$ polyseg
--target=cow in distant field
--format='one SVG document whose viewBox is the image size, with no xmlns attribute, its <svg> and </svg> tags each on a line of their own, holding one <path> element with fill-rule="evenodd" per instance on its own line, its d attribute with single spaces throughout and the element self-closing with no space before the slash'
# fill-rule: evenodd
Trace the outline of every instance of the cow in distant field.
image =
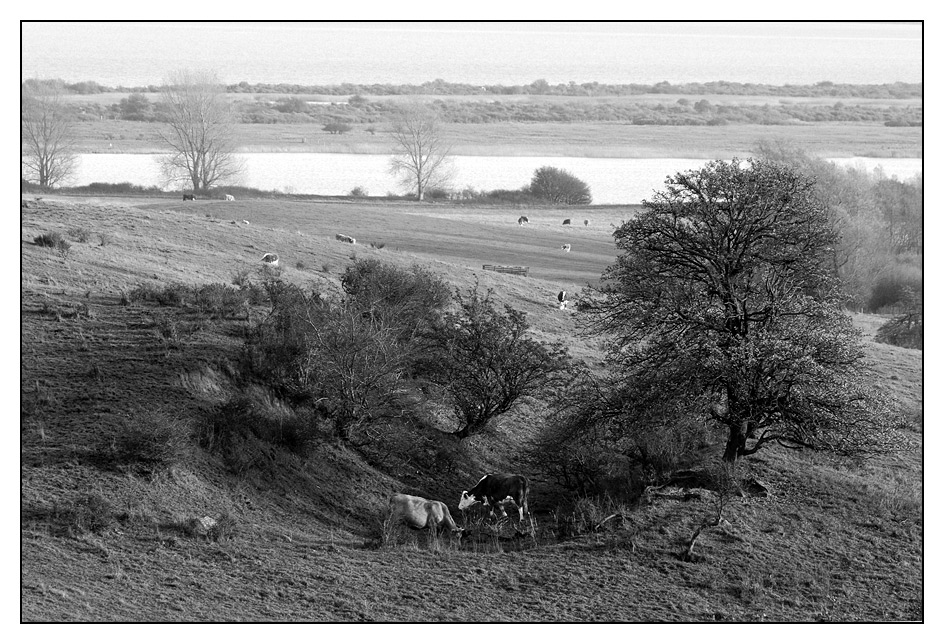
<svg viewBox="0 0 944 644">
<path fill-rule="evenodd" d="M 227 194 L 224 197 L 226 201 L 235 201 L 235 200 L 234 196 Z"/>
<path fill-rule="evenodd" d="M 496 505 L 503 516 L 507 516 L 503 506 L 507 503 L 512 502 L 519 508 L 519 520 L 523 520 L 528 511 L 527 499 L 529 490 L 529 482 L 524 476 L 511 474 L 487 474 L 470 490 L 462 492 L 458 507 L 463 510 L 479 502 L 490 508 L 494 516 Z"/>
<path fill-rule="evenodd" d="M 525 224 L 529 223 L 529 218 L 525 216 L 520 216 L 517 221 L 518 225 L 521 226 Z"/>
<path fill-rule="evenodd" d="M 183 201 L 195 201 L 195 194 L 188 193 L 184 193 L 183 196 Z"/>
<path fill-rule="evenodd" d="M 568 218 L 568 219 L 563 220 L 562 225 L 571 225 L 571 219 Z"/>
<path fill-rule="evenodd" d="M 352 244 L 356 244 L 356 239 L 347 235 L 341 234 L 336 234 L 336 240 Z"/>
<path fill-rule="evenodd" d="M 589 226 L 589 219 L 585 219 L 584 222 L 585 227 L 588 226 Z"/>
<path fill-rule="evenodd" d="M 566 309 L 567 305 L 569 301 L 567 298 L 567 294 L 565 290 L 561 290 L 558 295 L 557 299 L 558 299 L 560 309 Z"/>
<path fill-rule="evenodd" d="M 566 252 L 570 252 L 571 250 L 571 245 L 569 244 L 563 244 L 560 249 Z"/>
<path fill-rule="evenodd" d="M 274 253 L 265 253 L 261 259 L 262 262 L 270 266 L 276 267 L 279 263 L 279 256 Z"/>
<path fill-rule="evenodd" d="M 446 504 L 440 501 L 430 500 L 421 497 L 398 493 L 391 496 L 389 502 L 390 517 L 393 521 L 402 522 L 414 529 L 428 529 L 432 532 L 437 532 L 448 529 L 451 533 L 461 536 L 462 528 L 458 527 L 454 521 Z"/>
</svg>

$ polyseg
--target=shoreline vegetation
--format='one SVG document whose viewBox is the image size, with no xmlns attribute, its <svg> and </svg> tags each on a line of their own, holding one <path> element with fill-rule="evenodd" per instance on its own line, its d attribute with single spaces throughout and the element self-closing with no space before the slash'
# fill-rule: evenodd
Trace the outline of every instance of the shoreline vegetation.
<svg viewBox="0 0 944 644">
<path fill-rule="evenodd" d="M 390 120 L 404 101 L 423 101 L 438 110 L 456 156 L 548 156 L 638 158 L 727 158 L 751 156 L 760 141 L 781 141 L 820 157 L 922 158 L 923 84 L 850 85 L 830 83 L 779 86 L 725 82 L 641 85 L 567 84 L 551 85 L 541 80 L 522 86 L 476 86 L 437 80 L 419 85 L 364 85 L 347 83 L 333 86 L 236 83 L 225 88 L 236 109 L 238 153 L 301 153 L 390 154 L 392 149 L 389 134 Z M 158 132 L 164 127 L 159 86 L 114 88 L 87 81 L 65 85 L 76 122 L 76 151 L 80 153 L 163 153 Z"/>
<path fill-rule="evenodd" d="M 716 127 L 637 126 L 620 123 L 494 123 L 490 124 L 447 124 L 444 129 L 453 144 L 452 154 L 456 156 L 530 156 L 606 158 L 744 158 L 754 155 L 760 141 L 780 141 L 806 150 L 812 155 L 825 158 L 866 157 L 885 158 L 923 158 L 921 128 L 889 128 L 875 123 L 832 123 L 779 126 L 747 125 Z M 239 153 L 293 153 L 392 154 L 393 148 L 389 136 L 379 127 L 374 135 L 359 128 L 342 135 L 327 134 L 316 124 L 238 124 L 236 128 Z M 88 121 L 76 123 L 75 151 L 82 154 L 157 154 L 165 152 L 157 133 L 163 124 L 125 121 Z"/>
</svg>

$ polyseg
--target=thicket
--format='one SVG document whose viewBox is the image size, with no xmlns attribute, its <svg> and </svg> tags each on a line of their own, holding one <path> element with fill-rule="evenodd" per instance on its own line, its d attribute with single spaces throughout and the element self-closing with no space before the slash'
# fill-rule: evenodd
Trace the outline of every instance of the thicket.
<svg viewBox="0 0 944 644">
<path fill-rule="evenodd" d="M 587 184 L 569 172 L 565 170 L 548 166 L 544 166 L 535 170 L 530 185 L 530 193 L 538 199 L 557 204 L 572 205 L 589 205 L 592 201 L 591 191 Z"/>
<path fill-rule="evenodd" d="M 375 260 L 354 260 L 342 278 L 343 298 L 330 300 L 319 293 L 281 282 L 273 282 L 270 291 L 271 313 L 249 333 L 245 349 L 244 371 L 246 378 L 264 385 L 295 409 L 304 410 L 335 437 L 359 446 L 379 441 L 394 421 L 433 426 L 440 432 L 461 438 L 486 429 L 494 418 L 512 409 L 522 396 L 543 394 L 541 387 L 550 383 L 554 373 L 566 368 L 567 354 L 559 345 L 546 345 L 531 338 L 524 314 L 509 307 L 499 308 L 488 295 L 453 293 L 445 281 L 421 266 L 404 269 Z M 430 408 L 453 409 L 459 424 L 439 427 L 424 410 Z"/>
<path fill-rule="evenodd" d="M 778 142 L 764 142 L 758 145 L 758 156 L 780 163 L 786 164 L 815 179 L 815 192 L 827 207 L 831 224 L 840 235 L 832 251 L 832 268 L 840 278 L 847 293 L 846 306 L 870 312 L 900 312 L 905 305 L 908 292 L 921 292 L 923 281 L 922 261 L 923 251 L 923 174 L 906 182 L 879 172 L 869 172 L 856 168 L 844 168 L 821 159 L 813 158 L 800 149 Z"/>
<path fill-rule="evenodd" d="M 434 99 L 430 104 L 443 122 L 459 123 L 530 122 L 588 122 L 615 121 L 639 125 L 718 126 L 732 124 L 755 124 L 778 125 L 801 122 L 877 122 L 892 126 L 922 126 L 923 112 L 921 107 L 879 106 L 836 103 L 829 106 L 803 104 L 781 100 L 774 104 L 756 105 L 713 104 L 704 99 L 693 104 L 685 98 L 671 105 L 590 100 L 556 101 L 469 101 Z M 385 99 L 367 100 L 353 104 L 341 101 L 328 104 L 293 101 L 289 110 L 284 100 L 266 101 L 263 95 L 255 100 L 237 103 L 240 119 L 246 123 L 320 123 L 369 124 L 390 120 L 400 107 L 400 103 Z"/>
</svg>

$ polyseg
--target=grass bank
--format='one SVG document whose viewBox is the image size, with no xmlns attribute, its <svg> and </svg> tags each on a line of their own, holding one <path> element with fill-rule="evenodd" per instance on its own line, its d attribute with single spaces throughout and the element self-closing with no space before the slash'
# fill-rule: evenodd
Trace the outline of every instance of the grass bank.
<svg viewBox="0 0 944 644">
<path fill-rule="evenodd" d="M 285 280 L 335 293 L 350 256 L 374 257 L 405 267 L 419 262 L 462 289 L 478 281 L 500 300 L 527 312 L 538 338 L 565 341 L 579 358 L 600 360 L 597 344 L 580 335 L 573 314 L 557 309 L 555 294 L 565 284 L 576 290 L 615 257 L 609 226 L 630 213 L 617 209 L 570 210 L 569 217 L 590 218 L 592 226 L 562 229 L 559 210 L 529 209 L 530 226 L 516 226 L 519 210 L 434 204 L 388 204 L 260 200 L 183 202 L 161 197 L 71 199 L 55 195 L 21 208 L 21 619 L 25 621 L 489 621 L 844 621 L 923 620 L 923 475 L 920 451 L 905 451 L 854 469 L 801 452 L 767 450 L 745 465 L 771 491 L 768 496 L 731 499 L 722 525 L 701 533 L 693 562 L 680 557 L 695 529 L 716 512 L 713 493 L 698 489 L 654 495 L 633 508 L 605 499 L 570 500 L 521 458 L 524 443 L 534 434 L 537 410 L 525 409 L 504 419 L 494 431 L 456 445 L 401 427 L 388 438 L 389 453 L 373 459 L 327 438 L 304 457 L 251 441 L 235 461 L 200 447 L 195 438 L 215 408 L 238 386 L 234 376 L 249 319 L 211 318 L 190 310 L 130 300 L 125 295 L 139 285 L 230 283 L 236 274 L 257 271 L 263 252 L 279 253 Z M 524 540 L 500 532 L 460 545 L 413 534 L 384 541 L 383 506 L 391 491 L 407 492 L 447 501 L 458 521 L 472 525 L 455 507 L 460 491 L 495 469 L 522 471 L 531 477 L 536 531 Z M 913 411 L 922 407 L 921 351 L 868 343 L 876 381 Z M 481 263 L 530 264 L 532 277 L 482 272 Z M 67 253 L 39 246 L 33 238 L 57 231 L 71 243 Z M 875 316 L 859 316 L 857 323 L 868 330 L 877 327 Z M 339 231 L 358 238 L 354 246 L 333 239 Z M 557 243 L 566 237 L 575 250 L 565 255 Z"/>
</svg>

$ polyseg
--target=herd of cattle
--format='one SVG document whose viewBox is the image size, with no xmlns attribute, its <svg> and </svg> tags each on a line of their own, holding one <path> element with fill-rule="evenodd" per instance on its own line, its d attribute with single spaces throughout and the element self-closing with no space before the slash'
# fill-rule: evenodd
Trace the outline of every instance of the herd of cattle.
<svg viewBox="0 0 944 644">
<path fill-rule="evenodd" d="M 512 474 L 487 474 L 481 478 L 471 490 L 462 491 L 458 506 L 460 510 L 465 510 L 479 502 L 489 508 L 493 517 L 497 508 L 503 518 L 507 515 L 504 508 L 506 504 L 513 503 L 518 509 L 520 522 L 529 513 L 527 502 L 529 487 L 528 481 L 524 476 Z M 416 496 L 398 493 L 391 496 L 389 503 L 390 517 L 392 521 L 405 524 L 412 529 L 427 529 L 435 533 L 446 530 L 460 537 L 464 529 L 455 523 L 447 506 L 443 501 L 431 500 Z"/>
<path fill-rule="evenodd" d="M 336 240 L 345 243 L 356 244 L 356 239 L 350 236 L 343 234 L 335 234 Z M 565 292 L 562 290 L 558 296 L 558 301 L 560 309 L 566 309 L 567 302 Z M 262 262 L 277 265 L 278 260 L 276 255 L 272 255 L 274 262 L 267 253 Z M 196 195 L 192 193 L 183 193 L 183 201 L 192 201 L 196 200 Z M 528 216 L 520 216 L 517 221 L 518 225 L 521 226 L 530 223 Z M 571 243 L 561 245 L 560 249 L 569 253 L 571 250 Z M 232 195 L 227 194 L 223 196 L 226 201 L 236 201 Z M 571 225 L 571 219 L 563 219 L 562 225 Z M 584 219 L 584 225 L 589 227 L 589 219 Z M 448 514 L 448 508 L 445 508 L 445 516 L 451 521 Z"/>
</svg>

